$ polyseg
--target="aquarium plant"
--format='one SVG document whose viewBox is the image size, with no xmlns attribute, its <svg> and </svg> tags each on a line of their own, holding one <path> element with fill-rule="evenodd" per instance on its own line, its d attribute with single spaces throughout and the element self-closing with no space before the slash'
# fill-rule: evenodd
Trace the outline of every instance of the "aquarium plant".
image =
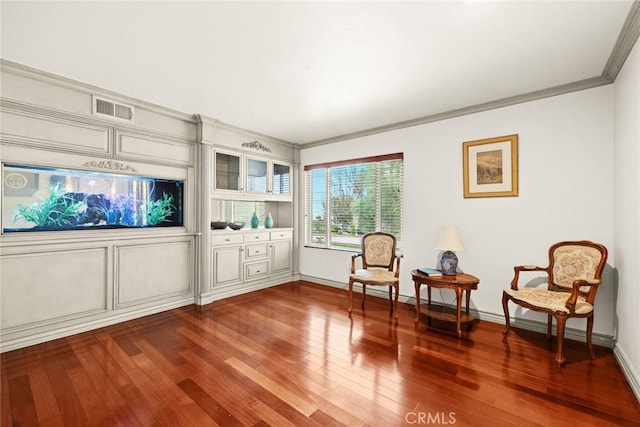
<svg viewBox="0 0 640 427">
<path fill-rule="evenodd" d="M 136 225 L 136 211 L 139 205 L 139 203 L 132 194 L 118 194 L 109 200 L 108 206 L 105 207 L 105 219 L 108 225 L 119 225 L 132 226 Z"/>
<path fill-rule="evenodd" d="M 163 198 L 154 201 L 149 199 L 145 207 L 147 224 L 148 225 L 154 226 L 162 222 L 169 221 L 168 217 L 169 217 L 175 212 L 174 201 L 174 197 L 163 192 Z"/>
<path fill-rule="evenodd" d="M 78 224 L 78 218 L 86 209 L 86 205 L 67 196 L 60 188 L 60 184 L 56 183 L 48 186 L 50 191 L 49 196 L 45 198 L 40 198 L 42 203 L 34 203 L 28 207 L 18 204 L 13 217 L 13 222 L 22 219 L 28 222 L 36 223 L 36 227 L 45 228 L 60 228 L 72 226 Z"/>
</svg>

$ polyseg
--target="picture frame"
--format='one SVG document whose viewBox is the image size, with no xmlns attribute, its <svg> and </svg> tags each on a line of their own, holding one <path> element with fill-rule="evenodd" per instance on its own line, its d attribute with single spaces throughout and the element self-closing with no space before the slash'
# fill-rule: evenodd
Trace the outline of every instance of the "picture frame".
<svg viewBox="0 0 640 427">
<path fill-rule="evenodd" d="M 463 145 L 463 170 L 464 198 L 497 197 L 503 197 L 518 196 L 518 134 L 464 142 Z"/>
</svg>

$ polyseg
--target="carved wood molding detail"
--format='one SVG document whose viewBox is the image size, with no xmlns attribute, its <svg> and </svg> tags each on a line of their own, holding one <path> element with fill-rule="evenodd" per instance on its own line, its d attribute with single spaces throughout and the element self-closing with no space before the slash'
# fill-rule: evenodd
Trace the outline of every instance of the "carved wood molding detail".
<svg viewBox="0 0 640 427">
<path fill-rule="evenodd" d="M 242 147 L 250 148 L 255 149 L 259 151 L 263 151 L 266 152 L 271 153 L 271 149 L 261 143 L 257 141 L 252 141 L 250 142 L 246 142 L 241 144 Z"/>
<path fill-rule="evenodd" d="M 130 166 L 120 162 L 112 161 L 92 161 L 84 163 L 84 166 L 111 170 L 118 171 L 123 171 L 136 172 L 137 170 Z"/>
</svg>

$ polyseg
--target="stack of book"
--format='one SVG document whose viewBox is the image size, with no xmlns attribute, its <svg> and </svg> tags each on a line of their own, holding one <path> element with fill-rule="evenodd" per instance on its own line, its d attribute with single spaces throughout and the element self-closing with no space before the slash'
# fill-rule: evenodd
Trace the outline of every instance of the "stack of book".
<svg viewBox="0 0 640 427">
<path fill-rule="evenodd" d="M 438 270 L 430 268 L 419 268 L 416 270 L 421 273 L 428 276 L 442 276 L 442 272 Z"/>
</svg>

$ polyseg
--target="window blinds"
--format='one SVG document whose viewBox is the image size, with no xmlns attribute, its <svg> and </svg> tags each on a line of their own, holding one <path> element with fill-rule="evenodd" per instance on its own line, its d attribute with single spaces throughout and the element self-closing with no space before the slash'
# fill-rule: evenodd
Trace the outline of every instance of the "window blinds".
<svg viewBox="0 0 640 427">
<path fill-rule="evenodd" d="M 394 234 L 399 243 L 402 239 L 403 175 L 403 153 L 387 155 L 305 166 L 305 245 L 312 246 L 334 248 L 355 248 L 360 246 L 361 236 L 369 232 L 382 231 Z"/>
</svg>

